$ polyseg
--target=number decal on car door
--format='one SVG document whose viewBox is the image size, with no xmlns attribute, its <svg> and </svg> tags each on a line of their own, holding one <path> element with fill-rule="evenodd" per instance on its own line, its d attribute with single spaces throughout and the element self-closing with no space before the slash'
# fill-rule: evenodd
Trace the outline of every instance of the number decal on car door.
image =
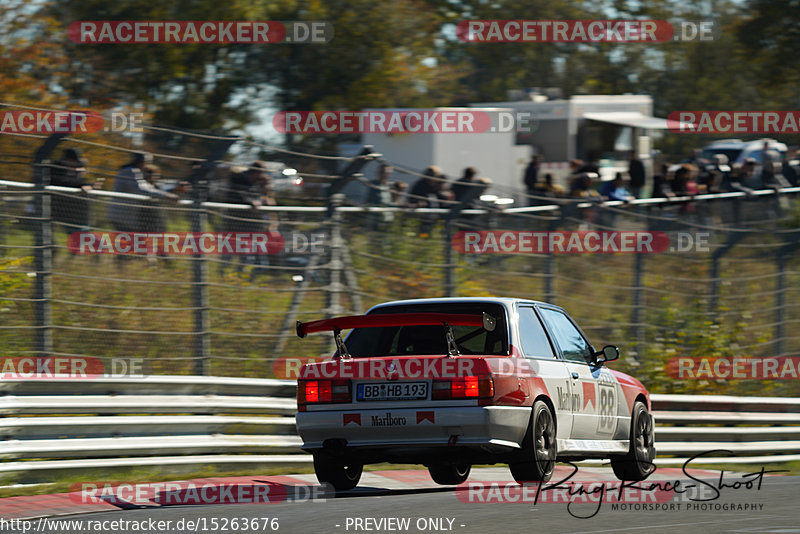
<svg viewBox="0 0 800 534">
<path fill-rule="evenodd" d="M 599 393 L 598 420 L 599 418 L 598 432 L 606 434 L 611 433 L 615 430 L 616 403 L 615 388 L 606 386 L 600 383 Z"/>
</svg>

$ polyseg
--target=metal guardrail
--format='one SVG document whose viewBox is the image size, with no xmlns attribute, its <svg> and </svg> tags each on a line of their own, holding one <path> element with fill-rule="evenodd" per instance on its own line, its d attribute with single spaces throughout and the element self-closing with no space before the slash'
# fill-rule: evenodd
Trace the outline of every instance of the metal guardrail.
<svg viewBox="0 0 800 534">
<path fill-rule="evenodd" d="M 301 453 L 295 425 L 295 382 L 287 380 L 181 376 L 153 376 L 141 378 L 99 378 L 95 380 L 45 379 L 13 379 L 0 381 L 0 476 L 16 473 L 82 469 L 167 465 L 176 466 L 309 465 L 312 456 Z M 695 454 L 724 449 L 736 456 L 720 454 L 702 459 L 704 464 L 766 463 L 800 460 L 800 398 L 783 398 L 653 394 L 651 398 L 656 427 L 657 465 L 680 465 Z"/>
</svg>

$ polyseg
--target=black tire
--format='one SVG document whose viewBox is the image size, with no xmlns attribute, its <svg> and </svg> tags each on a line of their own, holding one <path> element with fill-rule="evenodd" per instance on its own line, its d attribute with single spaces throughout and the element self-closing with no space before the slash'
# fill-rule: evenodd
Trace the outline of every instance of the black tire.
<svg viewBox="0 0 800 534">
<path fill-rule="evenodd" d="M 520 461 L 509 463 L 509 468 L 514 479 L 518 482 L 545 482 L 551 479 L 555 466 L 557 452 L 555 422 L 551 411 L 545 402 L 537 401 L 534 405 L 528 430 L 524 439 Z"/>
<path fill-rule="evenodd" d="M 654 469 L 653 461 L 655 457 L 654 436 L 654 430 L 652 420 L 644 403 L 637 401 L 634 405 L 631 419 L 630 448 L 628 453 L 624 456 L 611 456 L 611 464 L 614 472 L 618 479 L 625 481 L 640 481 L 645 479 Z"/>
<path fill-rule="evenodd" d="M 434 482 L 441 485 L 457 485 L 466 481 L 469 476 L 471 469 L 470 463 L 460 462 L 453 463 L 449 462 L 445 463 L 441 463 L 433 464 L 428 467 L 430 475 Z"/>
<path fill-rule="evenodd" d="M 355 488 L 359 481 L 363 470 L 363 464 L 348 461 L 320 454 L 314 454 L 314 466 L 316 477 L 321 484 L 330 484 L 337 491 L 345 491 Z"/>
</svg>

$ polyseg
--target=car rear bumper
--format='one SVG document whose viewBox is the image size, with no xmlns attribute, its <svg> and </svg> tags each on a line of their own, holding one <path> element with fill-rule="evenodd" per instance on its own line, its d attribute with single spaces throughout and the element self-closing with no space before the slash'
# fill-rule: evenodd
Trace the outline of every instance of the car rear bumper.
<svg viewBox="0 0 800 534">
<path fill-rule="evenodd" d="M 527 429 L 531 411 L 530 407 L 486 406 L 468 407 L 348 410 L 301 412 L 295 414 L 298 432 L 303 441 L 302 448 L 310 453 L 321 450 L 333 443 L 352 451 L 359 448 L 372 449 L 395 449 L 399 447 L 417 448 L 458 446 L 488 451 L 507 452 L 519 448 Z"/>
</svg>

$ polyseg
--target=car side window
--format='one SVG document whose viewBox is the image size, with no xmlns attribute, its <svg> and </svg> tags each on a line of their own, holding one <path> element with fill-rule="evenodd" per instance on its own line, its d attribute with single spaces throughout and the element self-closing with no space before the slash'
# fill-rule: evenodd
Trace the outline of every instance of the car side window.
<svg viewBox="0 0 800 534">
<path fill-rule="evenodd" d="M 588 363 L 591 359 L 592 352 L 591 347 L 577 328 L 565 314 L 556 310 L 541 308 L 540 310 L 556 341 L 561 349 L 563 356 L 566 360 L 584 363 Z"/>
<path fill-rule="evenodd" d="M 535 311 L 532 307 L 520 307 L 519 312 L 519 323 L 521 347 L 523 353 L 526 358 L 554 358 L 556 357 L 540 319 L 536 316 Z"/>
</svg>

